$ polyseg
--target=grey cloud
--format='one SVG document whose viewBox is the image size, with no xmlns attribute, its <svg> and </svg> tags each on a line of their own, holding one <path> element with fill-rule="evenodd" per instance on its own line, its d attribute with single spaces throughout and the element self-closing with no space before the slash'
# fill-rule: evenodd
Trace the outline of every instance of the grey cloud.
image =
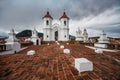
<svg viewBox="0 0 120 80">
<path fill-rule="evenodd" d="M 28 28 L 32 28 L 34 26 L 41 25 L 42 23 L 42 18 L 46 12 L 47 8 L 49 8 L 49 10 L 54 19 L 59 19 L 59 18 L 62 14 L 64 9 L 65 9 L 69 17 L 73 20 L 81 20 L 92 15 L 95 16 L 96 16 L 113 7 L 117 7 L 120 6 L 120 0 L 0 0 L 0 29 L 3 30 L 9 30 L 9 29 L 14 27 L 17 31 Z M 119 12 L 114 12 L 119 14 L 120 12 L 118 9 L 117 11 Z M 95 29 L 97 28 L 93 27 L 91 28 Z M 112 32 L 110 29 L 109 32 L 111 31 Z M 108 28 L 107 26 L 106 28 Z M 118 22 L 119 24 L 119 21 Z"/>
</svg>

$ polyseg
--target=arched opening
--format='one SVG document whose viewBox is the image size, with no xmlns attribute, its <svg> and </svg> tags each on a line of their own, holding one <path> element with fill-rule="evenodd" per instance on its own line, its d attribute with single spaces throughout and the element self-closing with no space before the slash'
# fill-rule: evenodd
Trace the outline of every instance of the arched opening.
<svg viewBox="0 0 120 80">
<path fill-rule="evenodd" d="M 49 21 L 47 19 L 46 24 L 47 25 L 49 25 Z"/>
<path fill-rule="evenodd" d="M 37 38 L 36 43 L 36 45 L 39 45 L 39 40 Z"/>
<path fill-rule="evenodd" d="M 55 31 L 55 40 L 58 41 L 58 31 Z"/>
<path fill-rule="evenodd" d="M 66 21 L 64 21 L 64 26 L 66 26 Z"/>
</svg>

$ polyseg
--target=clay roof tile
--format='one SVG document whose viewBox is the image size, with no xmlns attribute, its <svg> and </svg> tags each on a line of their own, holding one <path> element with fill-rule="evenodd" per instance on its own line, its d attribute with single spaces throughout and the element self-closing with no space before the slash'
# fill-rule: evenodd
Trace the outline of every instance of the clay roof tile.
<svg viewBox="0 0 120 80">
<path fill-rule="evenodd" d="M 46 14 L 43 18 L 49 18 L 53 19 L 48 10 Z"/>
<path fill-rule="evenodd" d="M 69 19 L 69 18 L 64 11 L 63 14 L 60 18 L 60 19 L 65 18 Z"/>
</svg>

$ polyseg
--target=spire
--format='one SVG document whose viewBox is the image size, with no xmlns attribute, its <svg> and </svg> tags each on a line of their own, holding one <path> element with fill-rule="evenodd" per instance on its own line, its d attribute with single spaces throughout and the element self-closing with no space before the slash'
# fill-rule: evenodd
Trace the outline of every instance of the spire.
<svg viewBox="0 0 120 80">
<path fill-rule="evenodd" d="M 60 19 L 65 18 L 69 19 L 70 18 L 66 15 L 65 8 L 63 14 L 60 18 Z"/>
<path fill-rule="evenodd" d="M 53 19 L 48 10 L 47 12 L 43 18 L 49 18 Z"/>
</svg>

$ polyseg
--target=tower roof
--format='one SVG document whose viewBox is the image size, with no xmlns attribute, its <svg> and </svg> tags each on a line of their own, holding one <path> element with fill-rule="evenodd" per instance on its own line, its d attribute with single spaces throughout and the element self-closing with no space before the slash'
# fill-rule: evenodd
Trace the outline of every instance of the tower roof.
<svg viewBox="0 0 120 80">
<path fill-rule="evenodd" d="M 65 18 L 69 19 L 69 18 L 66 14 L 66 12 L 63 12 L 63 14 L 60 18 L 60 19 Z"/>
<path fill-rule="evenodd" d="M 49 18 L 53 19 L 48 10 L 47 12 L 43 18 Z"/>
</svg>

